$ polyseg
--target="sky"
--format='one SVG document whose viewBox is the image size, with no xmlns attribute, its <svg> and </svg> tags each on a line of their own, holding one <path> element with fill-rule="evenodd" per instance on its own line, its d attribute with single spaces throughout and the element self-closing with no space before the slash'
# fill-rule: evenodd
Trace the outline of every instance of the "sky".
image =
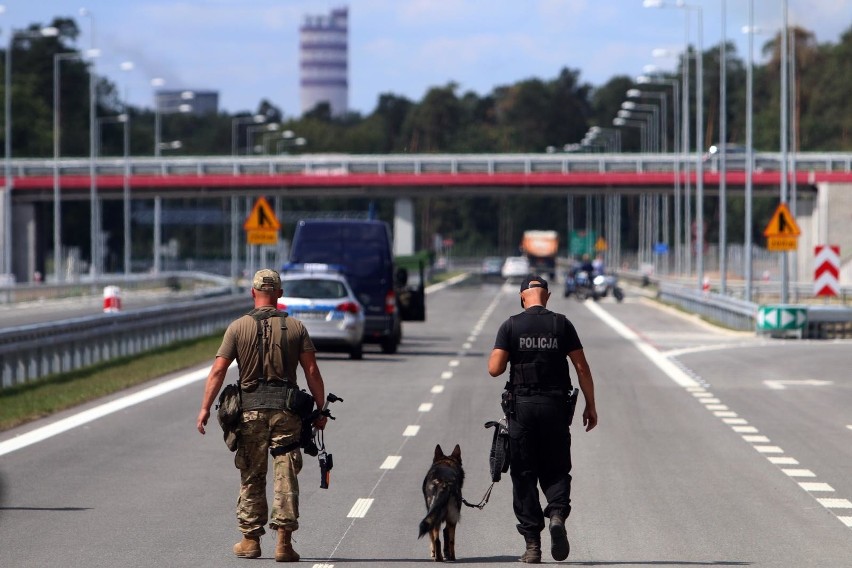
<svg viewBox="0 0 852 568">
<path fill-rule="evenodd" d="M 367 115 L 374 109 L 379 96 L 389 92 L 418 102 L 430 87 L 458 83 L 460 94 L 471 91 L 484 96 L 496 87 L 531 78 L 554 79 L 563 67 L 580 70 L 580 80 L 599 87 L 615 75 L 639 76 L 649 64 L 665 71 L 674 69 L 675 57 L 653 57 L 654 50 L 664 49 L 674 54 L 684 48 L 689 20 L 690 43 L 698 44 L 698 14 L 703 15 L 702 39 L 705 50 L 720 43 L 722 36 L 722 5 L 727 5 L 725 31 L 729 40 L 736 42 L 739 55 L 746 60 L 747 36 L 741 29 L 748 23 L 748 0 L 690 0 L 687 5 L 701 9 L 678 10 L 675 0 L 666 0 L 666 9 L 644 8 L 641 0 L 269 0 L 0 0 L 5 9 L 0 16 L 1 38 L 7 43 L 9 31 L 33 24 L 48 25 L 54 17 L 74 17 L 82 31 L 76 48 L 98 48 L 97 72 L 110 78 L 136 107 L 153 107 L 152 78 L 164 79 L 166 89 L 218 90 L 220 109 L 232 113 L 256 110 L 261 99 L 268 99 L 288 117 L 299 116 L 299 28 L 306 15 L 328 14 L 332 8 L 349 7 L 349 108 Z M 835 43 L 852 25 L 852 0 L 787 0 L 789 23 L 812 31 L 819 43 Z M 782 25 L 783 0 L 754 0 L 755 61 L 761 61 L 760 48 Z M 122 70 L 122 62 L 133 61 L 132 70 Z M 79 15 L 84 6 L 88 15 Z"/>
</svg>

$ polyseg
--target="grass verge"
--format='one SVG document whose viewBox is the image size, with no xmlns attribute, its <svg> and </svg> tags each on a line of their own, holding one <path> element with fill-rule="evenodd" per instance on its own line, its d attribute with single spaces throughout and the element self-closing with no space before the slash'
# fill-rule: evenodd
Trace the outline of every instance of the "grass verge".
<svg viewBox="0 0 852 568">
<path fill-rule="evenodd" d="M 5 430 L 54 413 L 148 381 L 158 377 L 203 363 L 212 361 L 221 342 L 221 332 L 211 336 L 178 343 L 146 353 L 114 360 L 76 371 L 49 376 L 36 381 L 0 390 L 0 431 Z"/>
</svg>

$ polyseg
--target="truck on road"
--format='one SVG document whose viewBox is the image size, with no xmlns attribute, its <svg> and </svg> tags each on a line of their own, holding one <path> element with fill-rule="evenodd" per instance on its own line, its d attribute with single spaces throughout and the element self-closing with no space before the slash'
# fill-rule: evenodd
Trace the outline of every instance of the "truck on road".
<svg viewBox="0 0 852 568">
<path fill-rule="evenodd" d="M 525 256 L 528 258 L 531 272 L 539 274 L 547 274 L 550 279 L 555 279 L 556 273 L 556 259 L 558 251 L 558 233 L 554 230 L 528 230 L 523 233 L 521 245 L 521 249 Z"/>
</svg>

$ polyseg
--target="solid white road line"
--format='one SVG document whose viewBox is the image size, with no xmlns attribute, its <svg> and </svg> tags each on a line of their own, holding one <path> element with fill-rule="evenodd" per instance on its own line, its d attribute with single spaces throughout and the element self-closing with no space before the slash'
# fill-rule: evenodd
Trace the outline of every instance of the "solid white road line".
<svg viewBox="0 0 852 568">
<path fill-rule="evenodd" d="M 206 379 L 210 369 L 201 369 L 156 385 L 76 414 L 0 443 L 0 456 L 28 446 L 108 415 L 154 398 L 183 387 L 189 384 Z"/>
<path fill-rule="evenodd" d="M 852 516 L 841 516 L 837 517 L 848 527 L 852 527 Z"/>
</svg>

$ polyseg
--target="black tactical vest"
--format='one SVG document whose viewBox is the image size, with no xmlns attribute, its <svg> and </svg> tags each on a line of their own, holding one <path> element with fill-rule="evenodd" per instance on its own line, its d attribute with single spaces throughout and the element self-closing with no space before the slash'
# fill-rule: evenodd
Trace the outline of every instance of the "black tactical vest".
<svg viewBox="0 0 852 568">
<path fill-rule="evenodd" d="M 571 388 L 568 363 L 565 348 L 567 340 L 565 317 L 552 312 L 545 314 L 532 314 L 526 312 L 510 317 L 510 383 L 516 392 L 522 391 L 532 393 L 538 392 L 559 394 L 568 392 Z"/>
</svg>

